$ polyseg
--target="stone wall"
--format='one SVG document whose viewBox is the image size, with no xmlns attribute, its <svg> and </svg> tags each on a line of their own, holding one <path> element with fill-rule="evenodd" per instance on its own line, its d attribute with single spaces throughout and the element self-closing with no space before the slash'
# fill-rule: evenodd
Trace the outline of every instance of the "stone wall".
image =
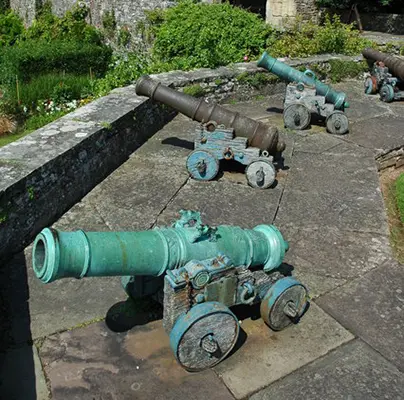
<svg viewBox="0 0 404 400">
<path fill-rule="evenodd" d="M 118 27 L 125 25 L 135 27 L 136 23 L 144 18 L 144 10 L 148 10 L 156 8 L 166 8 L 174 4 L 174 1 L 164 0 L 82 0 L 81 2 L 87 5 L 90 10 L 90 22 L 94 25 L 100 27 L 102 24 L 102 15 L 107 11 L 114 10 Z M 43 2 L 43 0 L 10 0 L 10 7 L 16 11 L 24 19 L 26 23 L 30 24 L 34 18 L 37 10 Z M 52 6 L 53 12 L 59 16 L 63 16 L 67 10 L 71 9 L 77 2 L 77 0 L 52 0 Z"/>
<path fill-rule="evenodd" d="M 27 24 L 31 23 L 35 16 L 38 1 L 36 0 L 10 0 L 10 5 L 11 9 L 15 10 L 24 20 Z"/>
<path fill-rule="evenodd" d="M 84 0 L 83 3 L 87 4 L 90 10 L 90 22 L 94 25 L 100 27 L 102 26 L 102 17 L 105 12 L 108 11 L 114 10 L 118 28 L 119 27 L 125 25 L 133 27 L 137 24 L 136 23 L 144 18 L 144 10 L 148 10 L 156 8 L 166 8 L 173 4 L 173 1 L 161 0 Z M 61 16 L 75 4 L 77 0 L 53 0 L 53 11 L 56 15 Z"/>
</svg>

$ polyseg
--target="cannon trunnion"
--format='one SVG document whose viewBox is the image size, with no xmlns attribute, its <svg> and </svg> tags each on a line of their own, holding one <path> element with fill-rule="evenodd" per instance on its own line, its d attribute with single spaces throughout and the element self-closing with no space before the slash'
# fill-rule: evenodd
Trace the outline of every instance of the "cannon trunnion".
<svg viewBox="0 0 404 400">
<path fill-rule="evenodd" d="M 33 268 L 37 277 L 46 283 L 62 278 L 73 277 L 77 278 L 121 275 L 124 288 L 131 298 L 147 295 L 153 295 L 162 301 L 164 308 L 163 326 L 170 338 L 170 344 L 177 361 L 188 371 L 200 371 L 218 364 L 229 354 L 236 344 L 240 329 L 238 319 L 230 307 L 237 305 L 249 305 L 260 304 L 261 317 L 271 329 L 277 331 L 299 321 L 308 307 L 308 293 L 306 288 L 292 276 L 284 276 L 278 269 L 289 246 L 277 228 L 271 225 L 260 225 L 250 230 L 224 225 L 213 228 L 203 224 L 199 213 L 191 211 L 181 211 L 181 218 L 169 227 L 140 232 L 63 232 L 46 228 L 35 239 L 33 250 Z"/>
<path fill-rule="evenodd" d="M 194 138 L 194 150 L 187 159 L 186 166 L 191 177 L 197 180 L 208 181 L 214 179 L 218 173 L 221 160 L 233 160 L 246 166 L 245 172 L 248 184 L 255 188 L 266 189 L 274 183 L 276 175 L 274 164 L 274 157 L 280 154 L 286 147 L 284 141 L 279 138 L 277 127 L 269 126 L 229 110 L 216 104 L 209 104 L 203 99 L 198 99 L 165 86 L 147 76 L 142 76 L 136 83 L 136 93 L 167 105 L 192 119 L 200 122 L 200 126 L 195 131 Z"/>
<path fill-rule="evenodd" d="M 312 114 L 316 114 L 326 120 L 327 131 L 332 134 L 346 134 L 349 130 L 349 121 L 343 110 L 349 107 L 345 93 L 336 91 L 329 86 L 319 81 L 312 70 L 308 70 L 301 72 L 283 63 L 264 52 L 257 64 L 258 67 L 262 67 L 288 82 L 284 103 L 284 112 L 283 114 L 285 127 L 294 130 L 302 130 L 307 128 L 310 124 Z"/>
</svg>

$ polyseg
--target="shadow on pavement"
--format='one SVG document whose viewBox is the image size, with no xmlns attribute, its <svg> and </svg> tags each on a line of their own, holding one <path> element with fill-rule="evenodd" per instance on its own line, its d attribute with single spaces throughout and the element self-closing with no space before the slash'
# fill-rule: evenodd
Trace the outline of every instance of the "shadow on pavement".
<svg viewBox="0 0 404 400">
<path fill-rule="evenodd" d="M 175 137 L 170 137 L 168 138 L 163 140 L 161 143 L 167 145 L 172 145 L 172 146 L 184 148 L 190 150 L 194 150 L 194 145 L 193 141 L 190 141 L 182 139 Z"/>
<path fill-rule="evenodd" d="M 32 400 L 37 399 L 37 392 L 35 374 L 34 354 L 36 350 L 32 344 L 32 339 L 30 327 L 29 296 L 26 265 L 24 253 L 19 253 L 8 262 L 0 267 L 0 398 L 10 400 Z"/>
</svg>

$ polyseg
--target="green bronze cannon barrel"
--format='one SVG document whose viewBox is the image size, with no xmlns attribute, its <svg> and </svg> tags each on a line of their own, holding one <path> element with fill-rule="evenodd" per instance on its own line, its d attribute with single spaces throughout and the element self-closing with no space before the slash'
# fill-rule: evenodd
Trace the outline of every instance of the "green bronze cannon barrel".
<svg viewBox="0 0 404 400">
<path fill-rule="evenodd" d="M 384 53 L 378 51 L 370 48 L 366 48 L 368 49 L 363 50 L 362 54 L 366 59 L 375 61 L 379 61 L 383 62 L 385 66 L 389 69 L 390 73 L 404 82 L 404 60 L 400 59 L 397 57 Z"/>
<path fill-rule="evenodd" d="M 261 265 L 266 270 L 274 269 L 281 264 L 288 245 L 277 228 L 271 225 L 260 225 L 251 230 L 225 225 L 212 229 L 206 226 L 186 227 L 176 225 L 176 227 L 156 229 L 138 232 L 86 232 L 82 231 L 66 232 L 46 228 L 39 233 L 35 240 L 33 250 L 33 268 L 37 277 L 46 283 L 65 277 L 81 278 L 86 277 L 117 276 L 160 276 L 166 271 L 181 267 L 191 260 L 203 260 L 223 254 L 230 258 L 234 265 L 256 266 Z"/>
<path fill-rule="evenodd" d="M 241 115 L 216 104 L 210 104 L 206 102 L 204 98 L 200 99 L 174 90 L 147 76 L 143 76 L 138 79 L 136 86 L 136 93 L 162 103 L 168 105 L 192 119 L 201 122 L 205 122 L 214 121 L 219 124 L 224 125 L 228 128 L 234 128 L 236 136 L 248 137 L 250 146 L 266 150 L 271 154 L 278 152 L 282 152 L 286 147 L 285 142 L 279 139 L 278 129 L 275 127 L 267 126 L 262 123 Z"/>
<path fill-rule="evenodd" d="M 334 104 L 336 109 L 341 109 L 348 108 L 349 104 L 346 100 L 346 93 L 336 91 L 329 86 L 317 80 L 315 75 L 312 71 L 308 70 L 301 72 L 286 64 L 281 62 L 264 52 L 263 54 L 257 63 L 257 66 L 264 68 L 284 80 L 290 82 L 302 83 L 316 88 L 316 93 L 321 96 L 325 97 L 327 102 Z"/>
</svg>

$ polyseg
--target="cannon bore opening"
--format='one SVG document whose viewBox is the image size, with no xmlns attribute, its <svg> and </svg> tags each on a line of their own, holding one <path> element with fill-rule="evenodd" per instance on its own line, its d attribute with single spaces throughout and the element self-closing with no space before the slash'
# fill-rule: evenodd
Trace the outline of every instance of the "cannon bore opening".
<svg viewBox="0 0 404 400">
<path fill-rule="evenodd" d="M 34 270 L 37 275 L 41 275 L 41 273 L 45 265 L 46 255 L 46 247 L 45 243 L 42 239 L 38 239 L 34 246 L 33 253 L 33 266 Z"/>
</svg>

